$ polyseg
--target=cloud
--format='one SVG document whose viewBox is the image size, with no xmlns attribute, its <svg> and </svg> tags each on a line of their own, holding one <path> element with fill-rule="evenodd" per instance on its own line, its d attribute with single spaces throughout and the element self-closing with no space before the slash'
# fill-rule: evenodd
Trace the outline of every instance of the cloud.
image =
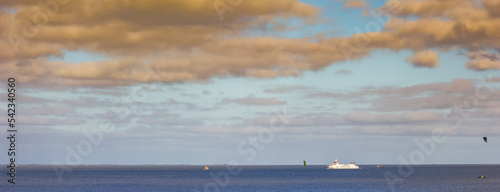
<svg viewBox="0 0 500 192">
<path fill-rule="evenodd" d="M 283 105 L 287 103 L 286 101 L 283 101 L 276 98 L 275 97 L 271 98 L 262 98 L 256 97 L 252 94 L 251 94 L 246 97 L 240 98 L 224 98 L 222 102 L 222 104 L 234 103 L 240 105 Z"/>
<path fill-rule="evenodd" d="M 23 120 L 22 121 L 16 122 L 16 126 L 22 127 L 23 126 L 66 126 L 64 127 L 79 125 L 84 123 L 88 121 L 81 118 L 75 117 L 65 117 L 61 118 L 57 117 L 45 117 L 26 115 L 22 115 L 18 118 Z"/>
<path fill-rule="evenodd" d="M 0 74 L 7 73 L 21 74 L 20 79 L 29 83 L 49 85 L 55 82 L 62 85 L 105 86 L 113 86 L 128 85 L 143 82 L 167 82 L 203 81 L 215 76 L 245 76 L 269 78 L 279 76 L 299 75 L 301 70 L 300 65 L 289 67 L 280 66 L 290 62 L 290 52 L 277 53 L 283 46 L 278 42 L 294 40 L 276 39 L 272 42 L 267 42 L 265 38 L 244 38 L 239 35 L 248 30 L 258 30 L 265 26 L 270 26 L 269 30 L 284 30 L 280 25 L 288 23 L 284 20 L 298 19 L 304 22 L 314 23 L 319 13 L 317 8 L 296 0 L 281 0 L 270 2 L 262 2 L 244 1 L 232 11 L 226 11 L 223 22 L 219 18 L 213 0 L 191 1 L 144 1 L 140 2 L 115 0 L 100 3 L 97 7 L 93 1 L 72 1 L 57 5 L 59 12 L 46 12 L 32 2 L 6 1 L 2 3 L 2 8 L 16 9 L 14 22 L 7 20 L 15 13 L 0 10 L 2 20 L 0 24 L 2 29 L 6 26 L 15 26 L 1 32 L 2 50 L 12 50 L 11 46 L 18 46 L 18 52 L 4 51 L 0 53 L 2 60 Z M 61 56 L 63 50 L 84 50 L 90 53 L 98 53 L 111 59 L 99 62 L 87 62 L 76 64 L 48 61 L 48 56 Z M 45 23 L 31 26 L 35 32 L 28 38 L 23 36 L 24 25 L 20 18 L 30 18 L 37 13 L 49 15 Z M 24 43 L 18 44 L 11 41 L 14 34 L 24 38 Z M 259 62 L 262 66 L 251 66 L 256 62 L 256 58 L 262 58 Z M 232 56 L 224 53 L 238 51 Z M 263 49 L 267 49 L 269 54 L 262 54 Z M 149 70 L 147 64 L 150 60 L 151 64 Z M 49 68 L 58 70 L 50 72 Z M 294 42 L 300 44 L 306 42 Z"/>
<path fill-rule="evenodd" d="M 499 107 L 500 103 L 498 100 L 500 97 L 500 91 L 491 84 L 480 81 L 476 81 L 469 79 L 456 79 L 450 82 L 439 83 L 419 85 L 395 89 L 382 88 L 384 89 L 375 89 L 368 92 L 381 96 L 373 102 L 373 109 L 381 111 L 419 110 L 438 109 L 451 109 L 458 106 L 464 110 L 491 108 Z"/>
<path fill-rule="evenodd" d="M 474 55 L 466 66 L 473 70 L 483 70 L 500 69 L 495 61 L 475 54 L 479 51 L 486 51 L 498 56 L 500 47 L 498 2 L 493 0 L 482 0 L 482 6 L 468 0 L 443 1 L 425 0 L 391 0 L 378 10 L 370 12 L 373 20 L 368 27 L 375 27 L 377 32 L 365 32 L 346 37 L 334 37 L 318 39 L 298 38 L 280 38 L 274 35 L 247 36 L 248 32 L 265 31 L 282 34 L 291 29 L 286 25 L 295 20 L 302 26 L 322 24 L 323 20 L 319 9 L 298 0 L 246 1 L 224 13 L 224 20 L 220 20 L 212 0 L 160 1 L 131 1 L 111 0 L 97 4 L 93 1 L 70 1 L 59 5 L 59 12 L 48 12 L 41 9 L 35 1 L 2 1 L 2 8 L 16 9 L 16 13 L 0 10 L 0 49 L 5 51 L 0 52 L 0 75 L 16 74 L 21 82 L 37 87 L 49 87 L 54 84 L 70 86 L 120 86 L 151 82 L 171 83 L 195 81 L 203 82 L 215 77 L 240 77 L 273 78 L 283 76 L 299 76 L 305 71 L 321 70 L 332 64 L 352 59 L 360 59 L 379 49 L 415 51 L 415 55 L 408 60 L 417 66 L 434 67 L 438 65 L 436 52 L 421 52 L 421 50 L 464 51 Z M 62 61 L 49 61 L 49 57 L 62 56 L 64 50 L 75 51 L 79 50 L 102 55 L 109 59 L 95 62 L 69 63 Z M 355 7 L 365 6 L 364 1 L 348 1 L 346 6 Z M 26 37 L 26 21 L 25 17 L 33 24 L 31 34 Z M 33 22 L 33 16 L 38 13 L 47 15 L 47 20 L 39 19 Z M 20 43 L 13 43 L 12 38 L 22 36 Z"/>
<path fill-rule="evenodd" d="M 183 97 L 193 97 L 194 98 L 200 96 L 198 94 L 192 93 L 179 93 L 179 95 L 181 95 Z"/>
<path fill-rule="evenodd" d="M 202 93 L 204 95 L 210 95 L 211 93 L 211 92 L 207 90 L 203 90 Z"/>
<path fill-rule="evenodd" d="M 343 70 L 339 70 L 334 73 L 336 74 L 350 74 L 354 73 L 350 70 L 342 69 Z"/>
<path fill-rule="evenodd" d="M 312 87 L 305 86 L 299 85 L 290 85 L 292 86 L 284 85 L 277 85 L 264 89 L 264 91 L 262 92 L 269 93 L 291 93 L 297 91 L 302 90 L 315 89 Z"/>
<path fill-rule="evenodd" d="M 344 7 L 347 8 L 362 8 L 367 4 L 369 4 L 363 0 L 344 0 L 345 2 Z"/>
<path fill-rule="evenodd" d="M 474 52 L 469 52 L 468 56 L 469 58 L 469 62 L 467 62 L 467 68 L 477 70 L 496 69 L 500 69 L 500 54 L 496 53 L 489 52 L 483 51 L 478 51 Z"/>
<path fill-rule="evenodd" d="M 35 96 L 31 96 L 27 94 L 17 94 L 16 97 L 17 100 L 24 103 L 28 103 L 32 104 L 33 103 L 37 104 L 40 103 L 51 103 L 57 101 L 55 100 L 46 98 Z"/>
<path fill-rule="evenodd" d="M 417 136 L 427 136 L 433 134 L 436 130 L 440 130 L 443 133 L 449 135 L 455 135 L 456 133 L 451 126 L 440 125 L 412 126 L 404 125 L 406 126 L 363 126 L 353 128 L 351 132 L 359 134 L 368 135 L 394 135 Z"/>
<path fill-rule="evenodd" d="M 491 16 L 500 17 L 500 13 L 497 11 L 500 10 L 500 2 L 495 0 L 482 0 L 482 2 L 485 8 Z"/>
<path fill-rule="evenodd" d="M 475 88 L 474 81 L 470 79 L 455 79 L 450 82 L 435 83 L 427 84 L 422 84 L 406 87 L 396 87 L 390 86 L 378 87 L 370 86 L 364 87 L 359 91 L 353 91 L 346 93 L 342 92 L 338 92 L 324 91 L 313 92 L 307 95 L 307 97 L 314 98 L 334 98 L 345 99 L 362 98 L 370 96 L 378 96 L 392 98 L 394 97 L 399 98 L 404 98 L 419 97 L 439 92 L 439 93 L 448 94 L 462 95 L 468 93 Z"/>
<path fill-rule="evenodd" d="M 220 38 L 224 35 L 234 35 L 237 31 L 245 29 L 253 25 L 260 25 L 275 21 L 274 16 L 295 17 L 308 17 L 317 14 L 317 9 L 309 5 L 293 0 L 281 0 L 270 2 L 243 2 L 238 6 L 236 11 L 228 11 L 223 22 L 219 20 L 212 0 L 162 1 L 147 0 L 139 2 L 132 1 L 110 0 L 96 7 L 93 1 L 73 1 L 59 4 L 59 12 L 44 12 L 34 2 L 4 1 L 1 6 L 17 9 L 16 18 L 32 18 L 35 13 L 39 12 L 50 15 L 46 25 L 36 25 L 37 33 L 29 41 L 34 44 L 45 43 L 52 45 L 61 45 L 70 49 L 84 48 L 92 51 L 116 54 L 124 54 L 131 53 L 140 54 L 170 47 L 179 48 L 186 48 L 206 42 L 208 38 Z M 19 30 L 23 26 L 18 26 L 13 30 Z M 1 12 L 5 15 L 10 15 L 5 11 Z"/>
<path fill-rule="evenodd" d="M 91 108 L 101 106 L 109 106 L 113 105 L 113 102 L 123 102 L 122 104 L 126 102 L 118 99 L 112 100 L 113 101 L 99 99 L 98 97 L 90 96 L 81 96 L 75 99 L 64 99 L 60 102 L 63 104 L 68 105 L 74 107 L 80 107 L 78 108 L 86 107 Z"/>
<path fill-rule="evenodd" d="M 413 57 L 408 57 L 407 56 L 406 61 L 409 62 L 418 67 L 430 67 L 430 68 L 439 66 L 439 58 L 437 53 L 431 50 L 426 50 L 424 51 L 419 51 L 414 53 Z"/>
<path fill-rule="evenodd" d="M 280 134 L 287 135 L 315 135 L 316 137 L 327 135 L 355 135 L 359 136 L 366 135 L 385 135 L 392 136 L 396 135 L 402 136 L 430 135 L 438 129 L 450 134 L 455 134 L 462 133 L 466 135 L 473 135 L 474 127 L 465 127 L 460 130 L 455 130 L 444 121 L 442 114 L 429 111 L 418 111 L 416 112 L 380 113 L 354 112 L 345 114 L 325 113 L 316 113 L 304 114 L 293 116 L 285 116 L 288 122 L 284 131 Z M 241 126 L 250 127 L 263 127 L 268 126 L 270 121 L 274 117 L 264 116 L 244 120 Z M 496 122 L 490 122 L 486 127 L 491 127 Z M 495 135 L 500 133 L 496 131 Z"/>
<path fill-rule="evenodd" d="M 464 106 L 466 102 L 470 102 L 474 98 L 478 100 L 477 104 L 467 103 L 468 108 L 476 107 L 479 109 L 500 107 L 500 92 L 493 83 L 495 83 L 496 78 L 492 77 L 484 80 L 462 79 L 460 77 L 449 82 L 423 84 L 405 87 L 366 87 L 359 91 L 353 91 L 348 93 L 323 91 L 314 92 L 306 95 L 306 98 L 322 98 L 337 99 L 351 101 L 355 98 L 356 102 L 371 105 L 371 110 L 380 111 L 410 111 L 435 109 L 439 110 L 446 109 L 451 109 L 456 106 Z"/>
<path fill-rule="evenodd" d="M 279 116 L 283 119 L 286 119 L 287 121 L 286 127 L 301 127 L 322 126 L 345 125 L 346 123 L 345 119 L 341 115 L 333 113 L 311 113 L 307 114 L 303 114 L 292 116 L 291 115 Z M 270 122 L 273 122 L 272 119 L 281 114 L 274 114 L 270 113 L 272 114 L 268 114 L 254 118 L 245 119 L 243 122 L 244 125 L 259 126 L 269 126 Z"/>
<path fill-rule="evenodd" d="M 170 97 L 167 101 L 167 104 L 173 107 L 182 107 L 184 109 L 191 110 L 198 109 L 198 107 L 195 103 L 179 101 L 175 99 L 171 98 Z"/>
<path fill-rule="evenodd" d="M 490 11 L 497 5 L 491 1 L 483 0 L 482 6 L 476 4 L 472 1 L 464 0 L 447 1 L 419 0 L 391 0 L 378 10 L 383 11 L 391 16 L 381 32 L 374 34 L 366 46 L 370 48 L 387 48 L 397 51 L 405 49 L 416 51 L 436 48 L 441 51 L 456 50 L 465 50 L 469 52 L 474 52 L 480 50 L 494 50 L 493 52 L 498 53 L 500 46 L 499 36 L 493 32 L 500 26 L 499 18 L 497 14 Z M 488 66 L 484 69 L 496 69 L 495 67 L 491 68 Z M 425 62 L 428 64 L 434 62 Z"/>
<path fill-rule="evenodd" d="M 444 124 L 443 115 L 440 113 L 429 111 L 416 111 L 412 112 L 398 112 L 384 113 L 362 112 L 352 112 L 344 114 L 328 113 L 330 112 L 322 113 L 311 113 L 295 115 L 296 116 L 287 115 L 286 118 L 288 122 L 287 127 L 322 127 L 324 126 L 329 127 L 333 126 L 338 127 L 345 127 L 347 128 L 355 126 L 392 125 L 415 125 Z M 276 115 L 268 115 L 254 118 L 246 119 L 243 122 L 244 125 L 259 126 L 265 126 L 269 125 L 269 121 Z"/>
<path fill-rule="evenodd" d="M 397 113 L 389 114 L 375 114 L 363 112 L 352 112 L 346 115 L 346 119 L 350 121 L 368 123 L 372 124 L 375 123 L 383 123 L 387 124 L 392 123 L 403 123 L 403 124 L 407 123 L 418 122 L 439 121 L 443 119 L 442 115 L 438 114 L 434 112 L 424 111 L 420 111 L 418 112 Z"/>
<path fill-rule="evenodd" d="M 45 104 L 47 103 L 42 103 L 42 104 L 38 106 L 34 106 L 29 108 L 20 106 L 20 111 L 18 112 L 22 115 L 33 116 L 54 116 L 58 117 L 70 115 L 75 112 L 75 108 L 68 105 L 59 105 L 53 106 Z"/>
<path fill-rule="evenodd" d="M 492 77 L 488 79 L 487 78 L 487 82 L 500 82 L 500 77 Z"/>
<path fill-rule="evenodd" d="M 159 117 L 155 114 L 151 115 L 145 115 L 138 119 L 137 123 L 140 125 L 153 126 L 157 126 L 162 127 L 166 131 L 172 129 L 168 129 L 166 128 L 177 126 L 181 126 L 185 127 L 199 125 L 203 125 L 203 121 L 202 121 L 198 119 L 183 119 L 178 116 L 180 115 L 167 115 Z"/>
<path fill-rule="evenodd" d="M 497 118 L 497 120 L 500 116 L 500 108 L 484 108 L 486 109 L 482 109 L 477 112 L 473 114 L 473 117 L 478 118 L 482 118 L 486 117 Z"/>
</svg>

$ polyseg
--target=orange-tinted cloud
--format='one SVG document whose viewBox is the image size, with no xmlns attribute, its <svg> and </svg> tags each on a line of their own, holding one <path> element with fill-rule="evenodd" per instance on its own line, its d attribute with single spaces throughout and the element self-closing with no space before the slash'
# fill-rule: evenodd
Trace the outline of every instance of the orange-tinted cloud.
<svg viewBox="0 0 500 192">
<path fill-rule="evenodd" d="M 470 52 L 468 56 L 469 56 L 469 61 L 466 66 L 470 69 L 478 70 L 493 69 L 500 69 L 500 54 L 490 53 L 492 52 L 481 51 L 478 51 L 474 52 Z"/>
<path fill-rule="evenodd" d="M 368 5 L 366 4 L 368 3 L 363 0 L 344 0 L 345 2 L 344 7 L 349 8 L 362 8 L 366 5 Z"/>
<path fill-rule="evenodd" d="M 406 49 L 415 51 L 434 48 L 444 51 L 451 50 L 465 50 L 470 52 L 474 52 L 480 50 L 494 50 L 497 54 L 500 49 L 500 34 L 493 32 L 500 29 L 500 17 L 491 8 L 499 5 L 488 0 L 483 0 L 481 6 L 473 1 L 463 0 L 445 1 L 421 0 L 390 0 L 380 9 L 390 13 L 393 17 L 387 23 L 378 38 L 374 38 L 372 42 L 368 46 L 374 48 L 388 48 L 394 50 L 401 50 Z M 479 64 L 485 67 L 480 70 L 489 69 L 497 69 L 494 65 L 488 64 Z M 480 69 L 469 65 L 469 69 Z"/>
<path fill-rule="evenodd" d="M 481 5 L 467 0 L 442 1 L 426 0 L 390 0 L 378 11 L 385 11 L 388 15 L 372 12 L 381 32 L 371 32 L 356 34 L 349 37 L 335 37 L 324 39 L 279 38 L 272 36 L 246 37 L 247 31 L 258 30 L 280 32 L 286 30 L 287 21 L 298 19 L 305 25 L 321 22 L 319 9 L 296 0 L 258 1 L 244 1 L 232 4 L 226 3 L 222 20 L 220 9 L 214 8 L 218 1 L 209 0 L 163 1 L 140 1 L 121 0 L 99 1 L 95 0 L 83 1 L 46 1 L 54 4 L 40 4 L 34 1 L 12 1 L 2 1 L 0 12 L 0 74 L 17 74 L 20 82 L 29 82 L 35 86 L 57 84 L 67 85 L 106 86 L 128 85 L 144 82 L 162 82 L 167 83 L 193 81 L 205 81 L 213 77 L 243 77 L 272 78 L 282 76 L 299 76 L 305 71 L 322 69 L 331 64 L 352 59 L 360 59 L 375 49 L 411 50 L 417 53 L 409 60 L 418 66 L 437 67 L 437 53 L 418 52 L 431 49 L 441 51 L 464 50 L 473 54 L 479 51 L 487 51 L 496 56 L 500 48 L 500 15 L 495 11 L 500 6 L 497 1 L 483 0 Z M 48 56 L 61 56 L 63 50 L 80 50 L 105 55 L 109 60 L 74 64 L 58 61 L 48 61 Z M 478 70 L 499 69 L 493 60 L 473 56 L 467 65 L 469 69 Z M 364 6 L 364 1 L 347 1 L 349 7 Z M 378 15 L 383 18 L 391 17 L 387 23 L 379 21 Z M 434 59 L 420 60 L 429 56 Z"/>
<path fill-rule="evenodd" d="M 411 63 L 418 67 L 435 67 L 439 66 L 439 58 L 437 53 L 431 50 L 424 50 L 426 51 L 421 51 L 417 52 L 412 56 L 414 57 L 408 57 L 407 56 L 406 61 Z"/>
</svg>

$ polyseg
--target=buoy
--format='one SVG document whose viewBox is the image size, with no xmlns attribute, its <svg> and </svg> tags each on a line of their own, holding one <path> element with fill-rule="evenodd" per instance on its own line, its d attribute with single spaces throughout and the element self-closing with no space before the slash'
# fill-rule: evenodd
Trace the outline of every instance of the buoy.
<svg viewBox="0 0 500 192">
<path fill-rule="evenodd" d="M 483 175 L 482 175 L 477 178 L 487 178 Z"/>
</svg>

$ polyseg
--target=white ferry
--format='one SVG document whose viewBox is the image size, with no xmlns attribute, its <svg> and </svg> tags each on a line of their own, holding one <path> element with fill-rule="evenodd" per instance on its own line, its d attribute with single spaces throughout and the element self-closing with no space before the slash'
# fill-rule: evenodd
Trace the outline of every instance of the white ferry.
<svg viewBox="0 0 500 192">
<path fill-rule="evenodd" d="M 338 162 L 338 158 L 333 162 L 334 163 L 329 165 L 328 164 L 327 169 L 360 169 L 360 167 L 356 165 L 354 164 L 356 163 L 352 162 L 349 164 L 339 164 Z"/>
</svg>

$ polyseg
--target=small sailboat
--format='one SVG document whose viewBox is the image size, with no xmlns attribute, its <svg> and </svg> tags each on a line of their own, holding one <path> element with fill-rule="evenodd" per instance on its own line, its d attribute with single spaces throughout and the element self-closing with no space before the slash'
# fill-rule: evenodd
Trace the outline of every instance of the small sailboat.
<svg viewBox="0 0 500 192">
<path fill-rule="evenodd" d="M 209 170 L 208 166 L 206 165 L 203 170 Z"/>
</svg>

